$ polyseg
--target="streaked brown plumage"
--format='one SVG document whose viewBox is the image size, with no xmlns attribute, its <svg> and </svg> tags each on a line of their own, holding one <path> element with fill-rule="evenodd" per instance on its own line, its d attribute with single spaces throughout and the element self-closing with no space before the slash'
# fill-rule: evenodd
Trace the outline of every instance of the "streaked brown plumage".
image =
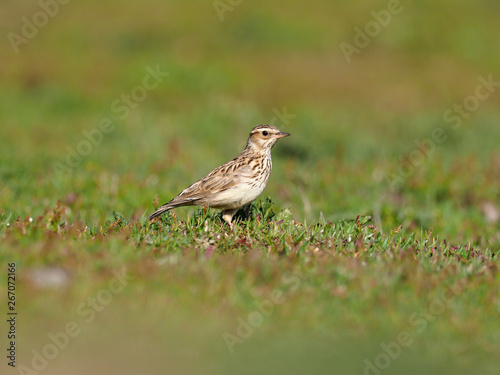
<svg viewBox="0 0 500 375">
<path fill-rule="evenodd" d="M 277 140 L 290 135 L 279 131 L 276 127 L 269 125 L 258 125 L 252 129 L 245 148 L 240 155 L 227 163 L 215 169 L 210 173 L 184 190 L 176 197 L 163 205 L 149 217 L 150 221 L 172 208 L 191 205 L 205 205 L 223 210 L 223 219 L 231 226 L 232 216 L 242 207 L 250 203 L 260 195 L 265 187 L 271 172 L 272 166 L 271 150 Z"/>
</svg>

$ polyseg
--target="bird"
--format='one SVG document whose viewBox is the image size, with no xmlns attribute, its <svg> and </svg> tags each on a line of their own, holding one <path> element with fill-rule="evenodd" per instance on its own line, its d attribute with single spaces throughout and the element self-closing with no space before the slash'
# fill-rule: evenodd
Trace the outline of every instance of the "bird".
<svg viewBox="0 0 500 375">
<path fill-rule="evenodd" d="M 279 139 L 290 135 L 289 133 L 281 132 L 277 127 L 266 124 L 254 126 L 250 133 L 245 148 L 237 157 L 215 169 L 207 175 L 185 189 L 173 199 L 159 207 L 154 213 L 149 216 L 150 221 L 168 211 L 174 208 L 184 206 L 198 206 L 203 205 L 222 210 L 222 218 L 232 229 L 232 218 L 238 210 L 255 200 L 262 192 L 266 185 L 272 169 L 271 149 Z"/>
</svg>

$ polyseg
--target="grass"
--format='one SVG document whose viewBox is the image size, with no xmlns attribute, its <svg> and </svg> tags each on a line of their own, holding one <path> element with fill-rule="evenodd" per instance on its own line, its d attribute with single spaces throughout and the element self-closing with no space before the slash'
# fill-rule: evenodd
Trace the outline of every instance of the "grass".
<svg viewBox="0 0 500 375">
<path fill-rule="evenodd" d="M 264 367 L 277 366 L 278 371 L 289 371 L 297 366 L 305 371 L 309 367 L 290 360 L 290 356 L 308 358 L 316 371 L 327 372 L 333 367 L 348 372 L 363 373 L 366 359 L 372 362 L 384 352 L 381 344 L 394 346 L 402 332 L 408 334 L 410 346 L 401 346 L 401 354 L 393 359 L 387 373 L 397 373 L 415 365 L 414 355 L 421 357 L 421 370 L 465 373 L 478 370 L 488 373 L 496 368 L 492 359 L 496 354 L 499 308 L 497 262 L 491 251 L 482 251 L 469 244 L 455 245 L 435 237 L 432 232 L 420 233 L 421 240 L 404 236 L 399 226 L 384 236 L 369 217 L 333 222 L 322 221 L 308 225 L 295 221 L 288 210 L 276 212 L 276 206 L 268 199 L 252 206 L 248 218 L 239 217 L 234 231 L 230 231 L 215 211 L 199 209 L 184 222 L 172 214 L 150 224 L 145 221 L 129 222 L 118 213 L 103 225 L 91 226 L 67 221 L 69 209 L 62 204 L 33 221 L 16 221 L 6 230 L 3 222 L 4 244 L 18 252 L 3 255 L 3 262 L 16 261 L 21 272 L 19 299 L 31 318 L 27 323 L 35 328 L 50 327 L 45 334 L 24 337 L 38 352 L 49 342 L 47 333 L 61 331 L 67 321 L 77 321 L 83 331 L 60 357 L 72 364 L 85 360 L 85 342 L 106 353 L 101 365 L 111 366 L 109 371 L 121 371 L 121 365 L 113 360 L 114 356 L 145 351 L 151 354 L 150 362 L 132 361 L 133 365 L 159 372 L 165 362 L 156 357 L 166 348 L 168 361 L 187 360 L 197 350 L 196 362 L 179 364 L 179 371 L 188 372 L 209 368 L 213 371 L 263 371 Z M 108 304 L 99 304 L 98 296 L 117 276 L 117 272 L 126 275 L 126 286 Z M 44 270 L 48 281 L 55 267 L 65 269 L 69 276 L 62 284 L 40 289 L 39 271 Z M 88 324 L 84 320 L 91 309 L 96 316 Z M 240 328 L 241 321 L 253 323 L 247 331 Z M 116 342 L 117 338 L 132 340 L 128 345 Z M 80 303 L 88 303 L 86 310 L 77 308 Z M 50 302 L 59 304 L 62 309 L 55 309 Z M 481 322 L 470 317 L 481 314 Z M 139 348 L 133 345 L 136 340 L 143 343 Z M 265 365 L 253 358 L 265 358 Z M 84 302 L 93 297 L 97 303 Z M 29 360 L 33 354 L 22 353 Z M 22 300 L 30 295 L 29 304 Z"/>
<path fill-rule="evenodd" d="M 354 29 L 371 21 L 370 11 L 387 8 L 387 2 L 242 2 L 220 20 L 211 2 L 148 1 L 140 3 L 107 1 L 69 2 L 16 54 L 5 37 L 0 80 L 0 259 L 5 271 L 8 263 L 16 262 L 18 315 L 17 364 L 33 367 L 32 359 L 73 321 L 80 330 L 38 373 L 240 373 L 497 374 L 500 368 L 500 280 L 498 271 L 500 210 L 499 96 L 496 89 L 456 128 L 442 116 L 476 92 L 481 77 L 500 78 L 498 48 L 493 35 L 499 35 L 497 4 L 436 1 L 403 4 L 404 10 L 348 64 L 338 47 L 341 42 L 353 43 Z M 217 210 L 181 207 L 150 224 L 145 220 L 155 204 L 166 202 L 191 183 L 236 155 L 242 148 L 251 127 L 267 121 L 292 134 L 273 148 L 274 169 L 263 196 L 252 204 L 249 215 L 238 214 L 234 231 L 225 226 Z M 21 32 L 22 17 L 30 17 L 40 9 L 36 2 L 6 2 L 0 5 L 0 33 Z M 142 84 L 150 66 L 169 74 L 122 118 L 113 105 Z M 67 165 L 67 160 L 105 118 L 114 126 L 59 178 L 55 164 Z M 416 163 L 408 162 L 438 127 L 447 137 Z M 391 186 L 391 177 L 403 169 L 406 175 Z M 7 307 L 5 293 L 0 302 Z"/>
</svg>

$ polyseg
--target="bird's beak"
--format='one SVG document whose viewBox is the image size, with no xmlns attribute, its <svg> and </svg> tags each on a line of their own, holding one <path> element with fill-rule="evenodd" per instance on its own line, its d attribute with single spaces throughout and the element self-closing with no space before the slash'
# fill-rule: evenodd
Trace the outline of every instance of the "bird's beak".
<svg viewBox="0 0 500 375">
<path fill-rule="evenodd" d="M 278 139 L 281 138 L 285 137 L 290 136 L 290 134 L 285 132 L 281 132 L 279 133 L 274 137 Z"/>
</svg>

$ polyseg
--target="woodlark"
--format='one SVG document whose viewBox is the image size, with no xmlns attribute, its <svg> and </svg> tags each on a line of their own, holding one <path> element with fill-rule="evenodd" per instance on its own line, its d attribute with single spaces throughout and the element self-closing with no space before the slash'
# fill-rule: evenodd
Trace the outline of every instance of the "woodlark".
<svg viewBox="0 0 500 375">
<path fill-rule="evenodd" d="M 234 215 L 240 208 L 252 202 L 261 194 L 265 187 L 271 172 L 272 166 L 271 149 L 278 140 L 291 134 L 279 131 L 276 127 L 269 125 L 258 125 L 251 130 L 245 149 L 237 157 L 225 164 L 215 169 L 210 173 L 184 190 L 176 197 L 163 205 L 148 218 L 150 220 L 159 216 L 165 212 L 176 207 L 192 205 L 205 205 L 223 210 L 222 218 L 232 227 L 231 221 Z"/>
</svg>

